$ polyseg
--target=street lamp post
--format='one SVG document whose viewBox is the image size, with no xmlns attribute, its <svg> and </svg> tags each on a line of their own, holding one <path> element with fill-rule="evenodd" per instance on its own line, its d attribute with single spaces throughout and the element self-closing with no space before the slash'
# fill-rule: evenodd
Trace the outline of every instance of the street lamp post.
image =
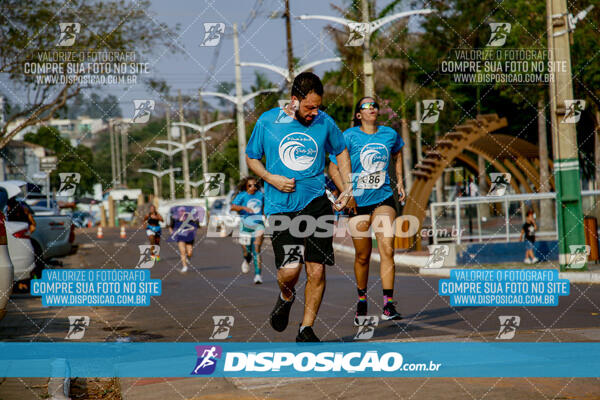
<svg viewBox="0 0 600 400">
<path fill-rule="evenodd" d="M 339 17 L 319 15 L 302 15 L 297 18 L 303 20 L 315 19 L 328 21 L 341 24 L 349 27 L 351 31 L 355 31 L 357 27 L 362 27 L 359 32 L 364 33 L 363 52 L 363 71 L 365 79 L 364 84 L 364 88 L 365 96 L 374 96 L 373 71 L 372 60 L 369 51 L 370 35 L 384 25 L 398 19 L 415 15 L 423 15 L 433 13 L 434 9 L 427 9 L 415 10 L 398 13 L 369 22 L 368 17 L 368 12 L 365 13 L 366 4 L 366 0 L 363 0 L 362 17 L 363 22 L 359 22 Z"/>
<path fill-rule="evenodd" d="M 243 66 L 250 66 L 263 68 L 268 69 L 277 73 L 285 78 L 288 83 L 291 83 L 295 77 L 299 74 L 312 68 L 318 65 L 330 62 L 339 62 L 343 60 L 339 57 L 335 57 L 333 58 L 329 58 L 308 63 L 293 69 L 292 74 L 288 69 L 276 66 L 271 64 L 251 62 L 241 62 L 240 65 Z"/>
<path fill-rule="evenodd" d="M 245 125 L 243 113 L 243 107 L 245 103 L 262 93 L 275 92 L 280 90 L 276 88 L 270 88 L 268 89 L 264 89 L 242 96 L 241 93 L 236 93 L 236 96 L 231 96 L 223 93 L 215 92 L 201 92 L 201 96 L 216 96 L 228 100 L 236 105 L 237 112 L 236 119 L 237 117 L 238 139 L 238 147 L 239 165 L 240 177 L 245 177 L 248 173 L 248 169 L 245 160 L 246 137 L 245 130 Z"/>
<path fill-rule="evenodd" d="M 585 17 L 591 7 L 579 13 L 575 18 L 568 13 L 566 0 L 546 0 L 549 56 L 549 63 L 562 63 L 564 67 L 551 72 L 554 79 L 549 82 L 551 117 L 551 123 L 554 157 L 554 174 L 556 186 L 556 201 L 559 259 L 559 265 L 562 270 L 569 267 L 573 247 L 578 248 L 585 244 L 585 233 L 583 223 L 583 216 L 581 194 L 581 183 L 575 123 L 568 122 L 566 117 L 570 111 L 575 113 L 575 101 L 573 95 L 570 50 L 570 34 L 575 28 L 577 21 Z M 567 109 L 566 101 L 571 101 L 572 110 Z"/>
<path fill-rule="evenodd" d="M 138 172 L 143 173 L 147 173 L 152 174 L 154 178 L 159 180 L 164 176 L 172 172 L 181 171 L 181 168 L 170 168 L 166 170 L 158 171 L 150 169 L 138 169 Z M 154 192 L 154 196 L 158 198 L 158 193 L 159 191 L 157 185 L 155 185 Z"/>
<path fill-rule="evenodd" d="M 170 144 L 167 149 L 156 147 L 149 147 L 145 150 L 150 150 L 160 152 L 168 156 L 169 158 L 169 174 L 170 178 L 169 182 L 170 186 L 170 196 L 171 200 L 175 200 L 175 186 L 173 162 L 173 156 L 182 150 L 182 148 L 178 148 L 172 149 Z"/>
<path fill-rule="evenodd" d="M 200 136 L 202 147 L 202 166 L 203 174 L 208 172 L 208 164 L 206 150 L 204 143 L 211 138 L 209 136 L 208 139 L 205 135 L 208 131 L 216 126 L 227 123 L 232 123 L 235 121 L 232 119 L 226 119 L 217 121 L 207 124 L 203 125 L 199 125 L 191 123 L 181 122 L 172 124 L 173 126 L 188 127 L 195 130 L 201 134 L 201 138 Z"/>
<path fill-rule="evenodd" d="M 206 137 L 204 138 L 197 138 L 193 140 L 189 141 L 184 144 L 175 141 L 163 140 L 158 140 L 154 143 L 159 144 L 165 144 L 170 145 L 177 148 L 173 150 L 175 153 L 181 151 L 184 157 L 188 150 L 192 150 L 196 144 L 204 140 L 210 140 L 212 137 Z M 184 187 L 190 188 L 190 181 L 189 168 L 183 168 Z M 173 123 L 171 127 L 176 127 L 176 124 L 180 125 L 183 123 Z M 191 197 L 191 189 L 190 191 L 190 195 L 187 196 L 186 199 Z M 157 147 L 152 149 L 158 149 Z"/>
</svg>

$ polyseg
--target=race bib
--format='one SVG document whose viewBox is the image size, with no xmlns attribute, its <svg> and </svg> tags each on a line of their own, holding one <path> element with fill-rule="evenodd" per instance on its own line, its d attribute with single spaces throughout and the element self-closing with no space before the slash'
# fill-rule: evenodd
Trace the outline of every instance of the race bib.
<svg viewBox="0 0 600 400">
<path fill-rule="evenodd" d="M 385 176 L 386 172 L 382 170 L 372 173 L 363 173 L 358 177 L 357 184 L 357 189 L 379 189 L 384 184 L 385 180 Z"/>
<path fill-rule="evenodd" d="M 240 245 L 246 246 L 251 244 L 252 235 L 246 233 L 240 232 L 239 235 L 238 241 Z"/>
</svg>

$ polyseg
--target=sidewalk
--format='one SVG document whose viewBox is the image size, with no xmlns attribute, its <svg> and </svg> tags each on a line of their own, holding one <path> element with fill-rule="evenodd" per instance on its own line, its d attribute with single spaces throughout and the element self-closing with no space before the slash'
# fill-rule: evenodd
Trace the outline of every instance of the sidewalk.
<svg viewBox="0 0 600 400">
<path fill-rule="evenodd" d="M 465 392 L 459 389 L 464 385 L 468 386 L 473 398 L 505 399 L 510 398 L 527 399 L 554 398 L 560 392 L 562 398 L 594 398 L 598 393 L 597 380 L 593 378 L 453 378 L 417 378 L 385 379 L 384 385 L 382 378 L 286 378 L 207 378 L 123 378 L 119 380 L 123 400 L 161 400 L 170 399 L 193 400 L 223 400 L 227 399 L 246 400 L 270 399 L 301 400 L 321 398 L 349 399 L 408 398 L 418 393 L 418 398 L 456 400 L 465 398 Z M 600 339 L 600 328 L 568 329 L 517 331 L 514 340 L 522 342 L 571 342 L 596 341 Z M 481 333 L 470 337 L 465 336 L 447 335 L 419 338 L 418 341 L 429 342 L 495 342 L 498 331 Z M 414 340 L 398 340 L 398 342 L 405 342 Z"/>
<path fill-rule="evenodd" d="M 49 398 L 48 391 L 48 378 L 0 378 L 0 400 L 36 400 Z"/>
<path fill-rule="evenodd" d="M 471 265 L 465 266 L 461 265 L 450 268 L 427 268 L 429 257 L 428 251 L 412 252 L 407 252 L 396 250 L 394 259 L 397 269 L 404 273 L 409 273 L 418 274 L 426 276 L 445 277 L 450 277 L 450 269 L 476 269 L 480 268 L 499 269 L 517 268 L 538 269 L 558 269 L 557 263 L 547 262 L 528 265 L 515 263 L 491 264 L 479 265 L 475 266 Z M 600 283 L 600 264 L 588 264 L 588 271 L 579 271 L 559 272 L 559 279 L 567 279 L 572 283 Z M 334 237 L 334 250 L 338 252 L 354 255 L 354 247 L 351 238 L 347 237 Z M 371 260 L 375 262 L 380 262 L 380 256 L 378 250 L 374 247 L 372 251 Z"/>
</svg>

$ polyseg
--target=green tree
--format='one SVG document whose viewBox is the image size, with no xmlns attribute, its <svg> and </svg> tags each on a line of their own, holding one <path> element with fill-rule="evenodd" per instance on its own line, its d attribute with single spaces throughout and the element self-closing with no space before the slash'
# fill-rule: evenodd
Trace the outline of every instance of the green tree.
<svg viewBox="0 0 600 400">
<path fill-rule="evenodd" d="M 7 75 L 17 92 L 30 94 L 18 101 L 23 104 L 19 113 L 14 113 L 0 131 L 0 148 L 4 146 L 20 131 L 26 127 L 48 120 L 69 101 L 80 92 L 82 86 L 78 83 L 56 83 L 38 82 L 35 75 L 27 74 L 24 68 L 27 62 L 35 61 L 41 52 L 54 50 L 60 36 L 59 21 L 66 21 L 80 24 L 80 31 L 77 35 L 75 43 L 66 53 L 77 53 L 82 50 L 90 51 L 135 52 L 138 58 L 148 56 L 158 46 L 166 46 L 175 52 L 176 48 L 170 37 L 173 30 L 164 24 L 149 20 L 150 0 L 143 0 L 133 3 L 123 0 L 111 0 L 100 2 L 93 0 L 72 0 L 66 7 L 63 1 L 53 0 L 5 0 L 0 3 L 0 73 Z M 24 118 L 24 122 L 8 130 L 10 123 L 19 118 Z M 64 67 L 69 60 L 60 60 L 56 62 Z M 69 77 L 66 68 L 58 77 Z"/>
<path fill-rule="evenodd" d="M 51 174 L 51 185 L 57 189 L 60 182 L 58 174 L 64 172 L 75 172 L 80 173 L 81 178 L 75 194 L 79 196 L 93 191 L 93 185 L 101 179 L 94 169 L 94 162 L 92 150 L 89 148 L 81 145 L 74 147 L 70 144 L 69 139 L 61 137 L 60 133 L 49 127 L 42 127 L 35 133 L 27 133 L 24 137 L 24 141 L 40 145 L 54 152 L 58 159 L 57 168 Z"/>
</svg>

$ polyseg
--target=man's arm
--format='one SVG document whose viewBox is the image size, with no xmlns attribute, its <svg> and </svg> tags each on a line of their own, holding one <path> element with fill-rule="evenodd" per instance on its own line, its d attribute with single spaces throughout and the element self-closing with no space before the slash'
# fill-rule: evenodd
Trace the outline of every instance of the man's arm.
<svg viewBox="0 0 600 400">
<path fill-rule="evenodd" d="M 329 167 L 329 174 L 332 180 L 340 192 L 343 192 L 343 185 L 342 180 L 343 180 L 338 167 L 337 166 L 334 162 L 330 162 Z"/>
<path fill-rule="evenodd" d="M 286 178 L 286 177 L 279 175 L 272 174 L 268 172 L 260 160 L 249 158 L 246 154 L 246 161 L 248 166 L 257 176 L 270 184 L 276 188 L 280 191 L 285 192 L 293 192 L 295 189 L 295 179 Z"/>
<path fill-rule="evenodd" d="M 341 183 L 343 191 L 339 197 L 335 207 L 338 211 L 346 207 L 356 211 L 356 204 L 352 195 L 352 173 L 350 156 L 347 147 L 341 153 L 336 156 L 336 160 L 338 163 L 339 172 L 338 174 L 341 178 Z"/>
</svg>

